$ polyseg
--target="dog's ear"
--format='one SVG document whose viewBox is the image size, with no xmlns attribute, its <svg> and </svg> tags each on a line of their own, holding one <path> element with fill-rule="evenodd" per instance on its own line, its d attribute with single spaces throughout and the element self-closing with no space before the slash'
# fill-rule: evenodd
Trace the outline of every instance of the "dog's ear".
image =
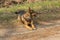
<svg viewBox="0 0 60 40">
<path fill-rule="evenodd" d="M 36 17 L 37 15 L 37 13 L 33 13 L 32 16 Z"/>
<path fill-rule="evenodd" d="M 29 6 L 28 11 L 28 12 L 32 12 L 30 11 L 32 10 Z"/>
<path fill-rule="evenodd" d="M 28 12 L 31 14 L 33 13 L 33 11 L 29 6 Z"/>
</svg>

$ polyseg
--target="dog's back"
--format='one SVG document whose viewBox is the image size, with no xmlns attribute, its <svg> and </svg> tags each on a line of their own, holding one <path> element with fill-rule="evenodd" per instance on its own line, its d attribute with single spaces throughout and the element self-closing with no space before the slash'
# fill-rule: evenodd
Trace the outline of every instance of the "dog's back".
<svg viewBox="0 0 60 40">
<path fill-rule="evenodd" d="M 27 12 L 23 10 L 19 10 L 14 13 L 17 14 L 21 16 L 25 14 Z"/>
</svg>

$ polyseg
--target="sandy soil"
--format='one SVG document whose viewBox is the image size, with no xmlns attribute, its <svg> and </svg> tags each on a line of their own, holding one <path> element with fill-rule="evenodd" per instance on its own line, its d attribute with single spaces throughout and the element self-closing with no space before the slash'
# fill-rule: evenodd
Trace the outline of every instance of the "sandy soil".
<svg viewBox="0 0 60 40">
<path fill-rule="evenodd" d="M 37 29 L 35 30 L 31 30 L 33 31 L 29 30 L 28 30 L 20 25 L 19 27 L 11 28 L 0 28 L 0 40 L 60 40 L 60 20 L 54 20 L 56 21 L 44 22 L 40 22 L 40 24 L 35 26 L 37 26 Z"/>
</svg>

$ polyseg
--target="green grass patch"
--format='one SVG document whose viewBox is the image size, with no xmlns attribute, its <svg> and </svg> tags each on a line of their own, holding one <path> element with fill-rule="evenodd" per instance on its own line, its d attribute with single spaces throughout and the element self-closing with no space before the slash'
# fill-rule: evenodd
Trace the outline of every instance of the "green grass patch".
<svg viewBox="0 0 60 40">
<path fill-rule="evenodd" d="M 29 6 L 30 7 L 33 9 L 37 9 L 36 10 L 43 8 L 47 7 L 45 8 L 47 8 L 60 7 L 60 2 L 58 1 L 43 1 L 45 2 L 41 2 L 29 3 L 31 4 L 25 3 L 26 4 L 12 6 L 8 8 L 0 8 L 0 12 L 9 11 L 10 12 L 14 12 L 19 9 L 23 10 L 21 9 L 26 10 L 27 10 Z"/>
<path fill-rule="evenodd" d="M 34 10 L 38 11 L 42 13 L 44 13 L 42 15 L 40 14 L 38 19 L 41 20 L 46 21 L 44 20 L 49 20 L 59 18 L 60 16 L 57 15 L 60 15 L 59 13 L 60 13 L 60 10 L 58 14 L 58 12 L 55 11 L 54 13 L 56 12 L 56 13 L 55 17 L 54 14 L 53 15 L 49 13 L 53 13 L 51 12 L 48 11 L 54 9 L 52 10 L 56 10 L 56 8 L 60 8 L 60 2 L 58 1 L 43 1 L 45 2 L 41 2 L 29 3 L 30 4 L 26 3 L 21 5 L 15 5 L 8 8 L 4 7 L 6 8 L 0 8 L 0 20 L 1 22 L 6 20 L 7 21 L 12 22 L 9 20 L 13 20 L 11 21 L 18 19 L 15 17 L 17 17 L 14 13 L 15 11 L 20 10 L 26 10 L 30 7 Z M 48 14 L 44 14 L 46 12 Z"/>
</svg>

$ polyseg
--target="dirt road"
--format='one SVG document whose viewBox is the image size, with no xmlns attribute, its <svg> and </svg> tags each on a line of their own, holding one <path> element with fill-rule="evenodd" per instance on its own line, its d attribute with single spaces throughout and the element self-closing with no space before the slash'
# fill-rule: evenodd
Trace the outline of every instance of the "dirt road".
<svg viewBox="0 0 60 40">
<path fill-rule="evenodd" d="M 40 22 L 40 25 L 37 25 L 37 29 L 35 30 L 31 30 L 33 31 L 28 30 L 25 28 L 21 26 L 22 27 L 18 27 L 12 28 L 14 27 L 10 28 L 2 28 L 1 26 L 0 31 L 0 40 L 60 40 L 60 20 L 58 20 L 56 21 L 44 22 Z"/>
</svg>

